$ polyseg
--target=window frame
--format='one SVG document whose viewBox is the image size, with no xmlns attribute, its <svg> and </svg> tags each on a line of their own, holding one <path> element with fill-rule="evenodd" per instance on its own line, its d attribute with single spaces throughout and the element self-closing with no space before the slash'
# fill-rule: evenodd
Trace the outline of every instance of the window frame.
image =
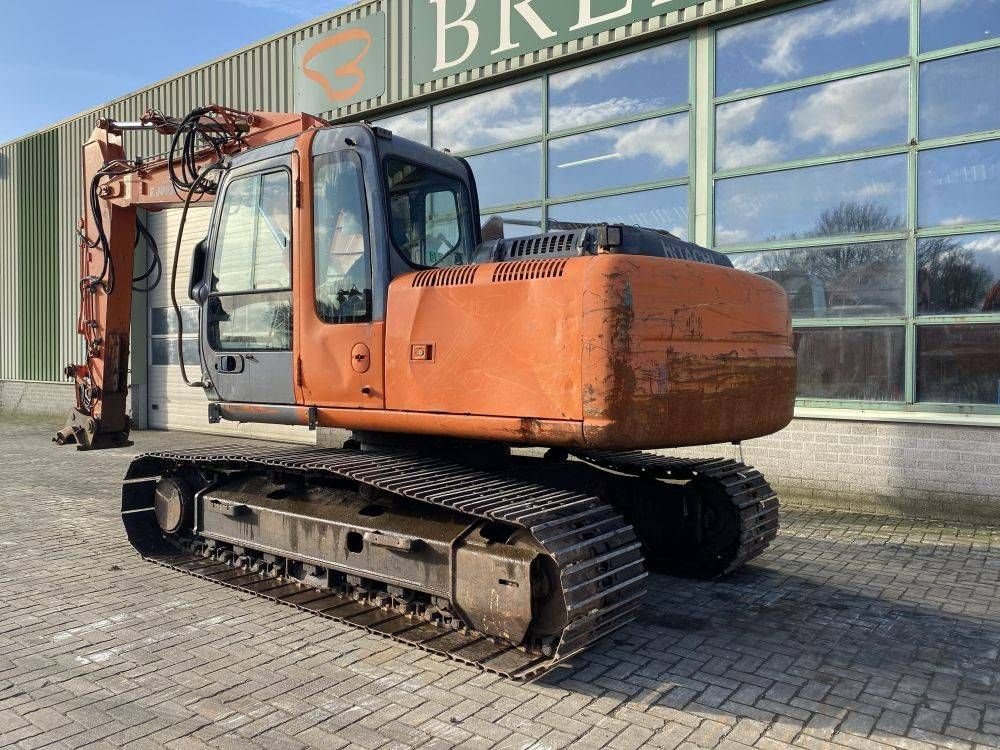
<svg viewBox="0 0 1000 750">
<path fill-rule="evenodd" d="M 152 367 L 179 367 L 180 364 L 155 362 L 153 350 L 155 341 L 166 341 L 171 346 L 175 347 L 177 339 L 177 332 L 168 330 L 164 333 L 154 333 L 153 319 L 155 310 L 165 310 L 169 319 L 173 319 L 175 314 L 172 306 L 154 305 L 147 305 L 148 355 L 148 364 Z M 197 367 L 201 367 L 201 351 L 199 343 L 200 335 L 200 324 L 201 306 L 194 304 L 189 305 L 181 305 L 182 315 L 185 308 L 194 309 L 198 321 L 193 330 L 185 329 L 182 339 L 184 344 L 194 342 L 198 353 Z M 194 363 L 185 362 L 185 366 L 193 366 Z M 183 344 L 182 346 L 181 356 L 183 356 Z"/>
</svg>

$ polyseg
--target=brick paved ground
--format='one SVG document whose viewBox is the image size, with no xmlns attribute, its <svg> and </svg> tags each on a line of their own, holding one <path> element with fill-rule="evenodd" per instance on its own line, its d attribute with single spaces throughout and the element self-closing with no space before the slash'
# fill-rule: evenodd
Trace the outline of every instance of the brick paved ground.
<svg viewBox="0 0 1000 750">
<path fill-rule="evenodd" d="M 118 481 L 133 450 L 83 454 L 48 444 L 48 426 L 7 419 L 0 426 L 0 747 L 258 748 L 551 747 L 897 748 L 1000 747 L 1000 597 L 1000 530 L 798 511 L 785 512 L 783 534 L 764 559 L 722 582 L 707 585 L 653 575 L 649 605 L 640 620 L 535 684 L 519 685 L 308 615 L 139 561 L 124 540 L 117 514 Z M 211 437 L 139 432 L 138 448 L 211 441 Z"/>
</svg>

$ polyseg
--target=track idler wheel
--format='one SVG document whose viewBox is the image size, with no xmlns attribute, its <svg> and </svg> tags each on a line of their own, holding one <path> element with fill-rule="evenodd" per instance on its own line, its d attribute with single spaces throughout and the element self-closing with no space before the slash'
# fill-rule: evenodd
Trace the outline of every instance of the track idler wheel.
<svg viewBox="0 0 1000 750">
<path fill-rule="evenodd" d="M 157 482 L 154 495 L 154 513 L 158 525 L 165 534 L 174 535 L 185 529 L 189 529 L 193 527 L 194 505 L 193 492 L 183 479 L 169 477 L 161 479 Z"/>
</svg>

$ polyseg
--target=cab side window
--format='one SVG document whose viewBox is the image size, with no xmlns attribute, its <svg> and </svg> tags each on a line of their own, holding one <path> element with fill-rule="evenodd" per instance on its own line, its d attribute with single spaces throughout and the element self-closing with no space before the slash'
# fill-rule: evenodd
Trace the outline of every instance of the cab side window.
<svg viewBox="0 0 1000 750">
<path fill-rule="evenodd" d="M 291 348 L 291 228 L 290 179 L 287 171 L 281 170 L 234 179 L 227 188 L 223 200 L 219 232 L 216 241 L 210 297 L 207 304 L 209 342 L 215 351 L 286 350 Z"/>
<path fill-rule="evenodd" d="M 320 318 L 327 323 L 359 322 L 370 320 L 372 291 L 370 254 L 368 232 L 368 219 L 360 159 L 354 152 L 343 151 L 324 154 L 314 157 L 314 258 L 316 309 Z"/>
</svg>

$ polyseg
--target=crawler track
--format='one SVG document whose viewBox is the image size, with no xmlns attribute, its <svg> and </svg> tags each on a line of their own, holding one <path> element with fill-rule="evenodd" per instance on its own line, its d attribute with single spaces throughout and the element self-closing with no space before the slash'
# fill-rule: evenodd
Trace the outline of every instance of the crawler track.
<svg viewBox="0 0 1000 750">
<path fill-rule="evenodd" d="M 640 543 L 633 529 L 612 506 L 590 495 L 547 487 L 414 453 L 385 451 L 375 453 L 327 449 L 282 449 L 238 446 L 153 453 L 138 457 L 129 468 L 123 490 L 123 519 L 131 542 L 147 560 L 346 623 L 515 679 L 532 679 L 630 621 L 645 594 L 645 573 Z M 561 589 L 566 602 L 567 623 L 552 654 L 546 655 L 492 639 L 466 629 L 450 629 L 332 591 L 313 588 L 286 577 L 248 572 L 223 561 L 202 557 L 178 547 L 159 532 L 151 504 L 156 479 L 187 467 L 218 472 L 255 471 L 297 475 L 308 479 L 335 476 L 418 502 L 441 506 L 473 517 L 505 522 L 528 530 L 558 566 Z"/>
<path fill-rule="evenodd" d="M 634 476 L 663 480 L 700 480 L 722 493 L 735 512 L 738 525 L 738 543 L 723 552 L 727 559 L 717 559 L 718 565 L 703 571 L 687 571 L 710 577 L 716 577 L 730 573 L 763 553 L 779 531 L 779 501 L 777 495 L 760 472 L 740 462 L 724 458 L 708 459 L 668 457 L 640 451 L 605 452 L 594 451 L 574 453 L 577 458 L 604 469 Z"/>
</svg>

